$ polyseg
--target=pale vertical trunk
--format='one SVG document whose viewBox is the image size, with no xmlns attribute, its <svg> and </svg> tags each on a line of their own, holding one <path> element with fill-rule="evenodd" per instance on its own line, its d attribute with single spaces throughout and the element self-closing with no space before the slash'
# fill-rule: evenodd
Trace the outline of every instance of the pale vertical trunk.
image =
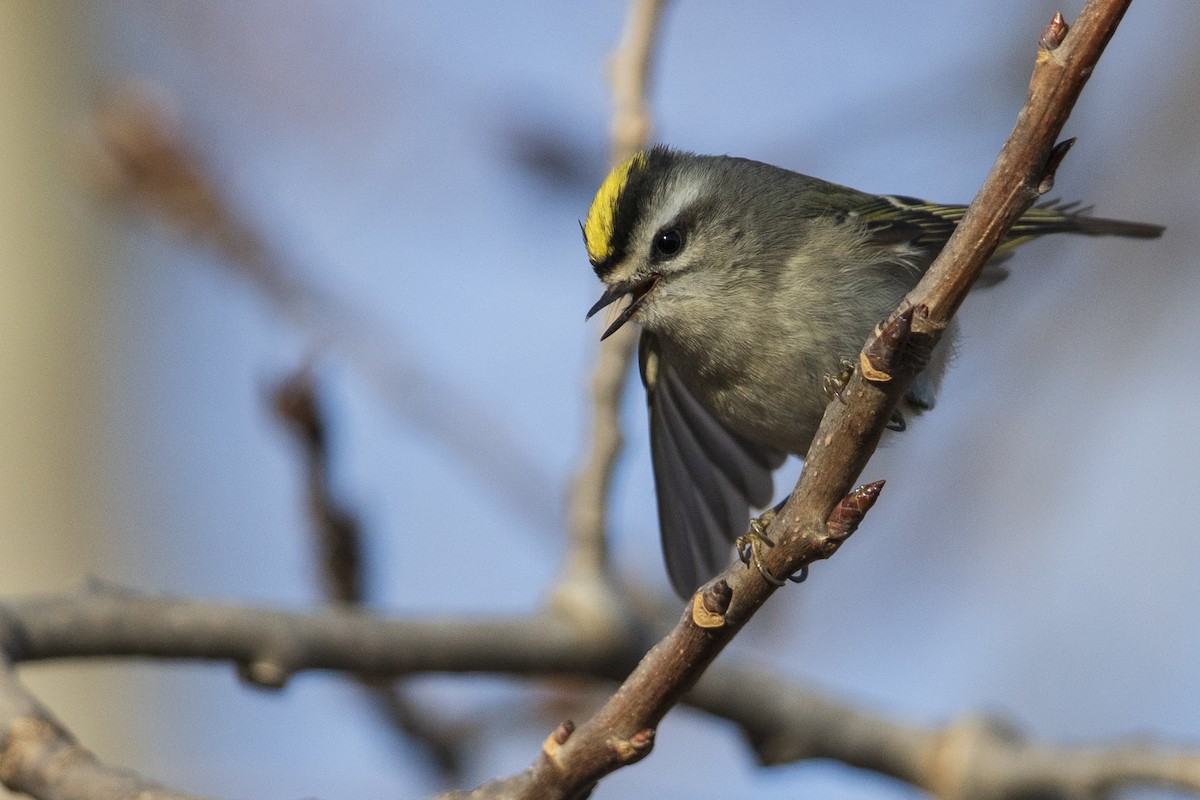
<svg viewBox="0 0 1200 800">
<path fill-rule="evenodd" d="M 3 0 L 0 4 L 0 596 L 79 588 L 85 576 L 110 574 L 107 484 L 112 468 L 102 449 L 105 387 L 105 303 L 114 255 L 113 240 L 96 208 L 81 190 L 75 134 L 94 95 L 88 60 L 88 4 L 61 0 Z M 87 742 L 113 754 L 123 738 L 119 693 L 110 681 L 111 668 L 61 667 L 23 669 L 22 678 Z"/>
</svg>

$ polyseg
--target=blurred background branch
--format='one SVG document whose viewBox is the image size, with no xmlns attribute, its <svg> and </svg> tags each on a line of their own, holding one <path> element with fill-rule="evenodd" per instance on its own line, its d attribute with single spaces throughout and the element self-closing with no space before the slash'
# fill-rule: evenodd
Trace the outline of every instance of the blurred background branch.
<svg viewBox="0 0 1200 800">
<path fill-rule="evenodd" d="M 0 783 L 9 790 L 36 798 L 61 798 L 72 800 L 112 800 L 119 798 L 139 797 L 145 800 L 201 800 L 195 796 L 179 793 L 147 780 L 130 770 L 106 764 L 77 742 L 55 717 L 20 684 L 9 660 L 0 657 Z"/>
<path fill-rule="evenodd" d="M 329 424 L 318 399 L 313 367 L 310 363 L 276 386 L 273 395 L 275 413 L 292 431 L 304 454 L 307 491 L 313 534 L 317 548 L 317 566 L 327 600 L 348 607 L 362 607 L 368 600 L 364 587 L 366 562 L 361 527 L 357 517 L 339 503 L 334 489 L 329 441 Z M 370 703 L 389 727 L 400 735 L 402 747 L 417 746 L 423 748 L 448 782 L 460 781 L 463 755 L 461 749 L 468 736 L 468 731 L 439 724 L 412 704 L 402 683 L 384 678 L 361 677 L 360 681 L 368 693 Z"/>
<path fill-rule="evenodd" d="M 624 391 L 629 380 L 638 331 L 631 326 L 600 342 L 591 380 L 592 420 L 587 452 L 572 484 L 567 519 L 568 544 L 564 568 L 554 592 L 556 604 L 587 606 L 589 613 L 610 612 L 620 600 L 607 591 L 609 515 L 613 477 L 623 446 L 621 413 Z M 653 127 L 646 98 L 660 26 L 668 0 L 631 0 L 621 40 L 610 60 L 613 109 L 610 167 L 622 163 L 647 144 Z"/>
<path fill-rule="evenodd" d="M 554 505 L 558 483 L 541 462 L 495 413 L 464 387 L 455 385 L 444 371 L 428 368 L 427 361 L 389 327 L 363 309 L 306 279 L 303 267 L 289 262 L 221 192 L 197 156 L 190 151 L 178 116 L 159 88 L 140 80 L 126 84 L 100 109 L 84 142 L 84 166 L 98 190 L 111 199 L 161 219 L 197 244 L 212 247 L 220 257 L 216 262 L 246 281 L 273 310 L 302 332 L 315 350 L 330 350 L 358 369 L 398 415 L 445 447 L 489 490 L 498 492 L 512 512 L 534 528 L 552 529 L 561 515 Z"/>
<path fill-rule="evenodd" d="M 94 588 L 73 595 L 4 602 L 0 607 L 0 641 L 8 658 L 18 663 L 76 658 L 131 657 L 209 660 L 236 664 L 242 677 L 269 674 L 276 689 L 307 670 L 331 670 L 378 678 L 427 672 L 504 673 L 526 677 L 559 674 L 609 682 L 623 678 L 642 658 L 644 641 L 607 639 L 568 624 L 553 625 L 541 620 L 521 621 L 388 619 L 336 608 L 310 614 L 137 595 Z M 689 705 L 737 724 L 762 764 L 780 764 L 808 759 L 831 759 L 907 782 L 946 800 L 1035 800 L 1048 797 L 1101 798 L 1118 789 L 1139 786 L 1166 786 L 1200 796 L 1200 752 L 1146 739 L 1133 744 L 1062 746 L 1033 741 L 1003 722 L 970 717 L 943 727 L 913 725 L 880 716 L 816 693 L 772 671 L 734 661 L 714 665 L 684 698 Z M 9 671 L 1 671 L 0 730 L 8 731 L 0 762 L 21 767 L 0 775 L 12 789 L 46 780 L 45 763 L 25 748 L 44 746 L 43 737 L 24 737 L 31 718 L 58 725 L 33 703 Z M 57 731 L 58 747 L 78 748 L 65 731 Z M 106 798 L 117 795 L 101 793 L 71 796 Z"/>
<path fill-rule="evenodd" d="M 357 7 L 322 2 L 168 5 L 98 0 L 93 22 L 68 1 L 6 3 L 0 78 L 3 102 L 11 213 L 0 219 L 6 245 L 6 430 L 5 572 L 9 594 L 50 590 L 90 569 L 124 583 L 190 596 L 235 595 L 248 604 L 208 618 L 207 604 L 143 599 L 165 616 L 142 634 L 106 614 L 109 592 L 10 607 L 5 648 L 57 662 L 4 673 L 3 723 L 14 782 L 64 762 L 93 769 L 67 728 L 96 751 L 95 775 L 142 780 L 105 765 L 121 763 L 211 796 L 411 796 L 519 769 L 557 720 L 587 716 L 677 610 L 661 577 L 644 435 L 619 436 L 644 424 L 627 348 L 594 373 L 593 406 L 575 417 L 571 376 L 584 373 L 598 332 L 579 323 L 597 288 L 570 217 L 582 215 L 605 162 L 650 136 L 646 102 L 653 63 L 656 131 L 681 148 L 746 155 L 868 189 L 964 200 L 1021 100 L 1031 43 L 1054 8 L 1042 3 L 904 6 L 730 6 L 677 15 L 661 42 L 662 4 Z M 729 795 L 892 800 L 921 788 L 938 796 L 1075 797 L 1158 784 L 1195 792 L 1195 750 L 1163 743 L 1197 741 L 1194 575 L 1200 540 L 1178 522 L 1200 516 L 1194 496 L 1160 499 L 1196 462 L 1185 431 L 1194 415 L 1185 324 L 1197 293 L 1197 226 L 1188 214 L 1197 184 L 1197 19 L 1180 0 L 1131 14 L 1074 117 L 1084 135 L 1059 188 L 1112 214 L 1166 223 L 1170 233 L 1152 252 L 1044 243 L 1014 261 L 1011 280 L 978 303 L 940 407 L 871 463 L 890 480 L 867 546 L 853 546 L 762 613 L 687 699 L 708 714 L 671 713 L 650 763 L 612 776 L 603 792 Z M 312 553 L 323 548 L 328 595 L 371 607 L 332 613 L 355 634 L 326 629 L 325 656 L 353 676 L 290 678 L 309 656 L 287 617 L 257 618 L 259 605 L 312 604 Z M 144 74 L 102 108 L 84 155 L 125 214 L 86 226 L 61 135 L 108 83 Z M 362 681 L 382 687 L 376 625 L 392 631 L 408 659 L 392 725 L 413 726 L 422 756 L 396 759 L 396 738 L 359 713 Z M 254 412 L 263 383 L 300 363 L 320 366 L 309 402 L 289 410 L 302 464 Z M 57 617 L 76 644 L 97 643 L 73 695 L 43 688 L 69 668 L 31 633 Z M 135 639 L 150 658 L 194 658 L 217 666 L 98 664 L 97 654 L 129 655 Z M 605 87 L 597 69 L 625 10 L 624 46 Z M 804 769 L 748 769 L 740 735 L 764 764 L 806 760 Z M 436 768 L 438 741 L 454 738 L 455 778 Z M 446 676 L 424 647 L 481 671 Z M 66 97 L 71 70 L 93 70 L 86 89 Z M 255 686 L 286 686 L 286 694 L 241 690 L 227 664 Z M 1151 529 L 1155 547 L 1129 548 L 1128 531 Z M 195 636 L 149 642 L 173 623 Z M 621 112 L 605 142 L 605 98 Z M 563 524 L 563 487 L 581 450 Z M 1154 731 L 1144 744 L 1121 746 L 1129 731 Z M 989 720 L 1018 720 L 1028 739 Z M 100 686 L 109 710 L 88 712 Z M 61 716 L 48 724 L 34 694 Z M 253 291 L 229 292 L 229 274 Z M 22 512 L 45 507 L 44 526 Z"/>
</svg>

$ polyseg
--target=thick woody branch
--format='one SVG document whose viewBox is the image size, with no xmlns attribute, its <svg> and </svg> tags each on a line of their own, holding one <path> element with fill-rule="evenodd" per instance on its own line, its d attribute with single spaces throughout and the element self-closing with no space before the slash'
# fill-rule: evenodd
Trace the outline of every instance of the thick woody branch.
<svg viewBox="0 0 1200 800">
<path fill-rule="evenodd" d="M 1073 140 L 1057 143 L 1063 127 L 1089 77 L 1129 5 L 1131 0 L 1089 0 L 1069 30 L 1058 13 L 1042 35 L 1026 104 L 981 189 L 948 244 L 910 296 L 910 305 L 928 307 L 925 324 L 940 332 L 963 300 L 1008 229 L 1037 198 L 1052 188 L 1055 172 Z"/>
<path fill-rule="evenodd" d="M 436 619 L 423 622 L 380 619 L 360 611 L 335 607 L 315 614 L 288 613 L 237 605 L 206 604 L 90 589 L 77 597 L 34 599 L 0 605 L 0 646 L 13 662 L 74 657 L 118 656 L 232 662 L 254 683 L 269 687 L 283 687 L 294 673 L 304 670 L 331 670 L 372 677 L 400 676 L 414 673 L 495 671 L 529 675 L 562 669 L 587 674 L 591 662 L 612 663 L 615 652 L 626 658 L 628 642 L 583 631 L 553 615 L 519 619 Z"/>
<path fill-rule="evenodd" d="M 10 668 L 12 662 L 73 657 L 128 656 L 234 663 L 243 679 L 263 687 L 282 687 L 298 670 L 340 669 L 364 680 L 432 671 L 479 671 L 478 652 L 502 671 L 539 675 L 549 670 L 542 664 L 560 662 L 570 672 L 583 672 L 589 663 L 628 663 L 638 652 L 594 634 L 585 638 L 576 628 L 557 618 L 483 622 L 384 622 L 345 608 L 309 616 L 231 606 L 203 605 L 92 589 L 74 597 L 33 600 L 0 607 L 0 784 L 45 800 L 119 800 L 136 796 L 145 800 L 185 800 L 190 797 L 164 788 L 122 768 L 104 764 L 84 748 L 27 693 Z"/>
<path fill-rule="evenodd" d="M 28 697 L 8 667 L 8 659 L 25 662 L 64 658 L 120 656 L 235 663 L 243 677 L 274 675 L 279 686 L 297 672 L 318 669 L 381 677 L 430 672 L 483 672 L 535 677 L 550 674 L 618 680 L 638 662 L 642 643 L 631 638 L 606 639 L 555 618 L 483 622 L 450 620 L 419 622 L 390 620 L 342 609 L 295 613 L 93 590 L 79 595 L 15 601 L 0 605 L 0 645 L 8 656 L 0 660 L 0 777 L 9 788 L 42 787 L 62 773 L 48 773 L 51 764 L 68 763 L 87 779 L 122 780 L 150 791 L 148 798 L 181 798 L 122 770 L 99 764 Z M 817 695 L 770 671 L 734 663 L 713 666 L 684 698 L 689 705 L 739 724 L 762 764 L 774 764 L 825 757 L 902 780 L 947 800 L 1043 800 L 1048 797 L 1099 797 L 1117 787 L 1160 785 L 1200 794 L 1200 752 L 1169 749 L 1153 742 L 1114 746 L 1059 747 L 1031 741 L 997 723 L 971 718 L 939 729 L 908 725 Z M 528 790 L 524 775 L 483 786 L 475 797 L 508 797 Z M 562 748 L 576 733 L 565 724 L 547 738 L 547 749 Z M 125 795 L 99 793 L 58 794 L 39 791 L 38 797 L 112 798 Z M 645 734 L 624 746 L 623 752 L 635 755 L 649 743 Z"/>
</svg>

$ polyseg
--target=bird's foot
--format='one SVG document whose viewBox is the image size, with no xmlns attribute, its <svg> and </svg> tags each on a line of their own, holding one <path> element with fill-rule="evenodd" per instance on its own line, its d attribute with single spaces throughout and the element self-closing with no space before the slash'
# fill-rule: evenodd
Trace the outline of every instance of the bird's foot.
<svg viewBox="0 0 1200 800">
<path fill-rule="evenodd" d="M 782 506 L 782 502 L 780 505 L 768 510 L 758 517 L 750 520 L 748 532 L 737 539 L 735 544 L 739 558 L 747 567 L 754 566 L 766 582 L 777 587 L 784 586 L 787 581 L 801 584 L 808 576 L 808 566 L 806 565 L 798 572 L 783 579 L 777 578 L 767 569 L 762 560 L 762 547 L 775 547 L 774 543 L 767 534 L 767 529 Z"/>
<path fill-rule="evenodd" d="M 823 381 L 824 390 L 829 400 L 837 399 L 845 404 L 843 392 L 853 374 L 855 367 L 854 361 L 842 358 L 840 362 L 840 371 L 835 375 L 825 375 Z"/>
</svg>

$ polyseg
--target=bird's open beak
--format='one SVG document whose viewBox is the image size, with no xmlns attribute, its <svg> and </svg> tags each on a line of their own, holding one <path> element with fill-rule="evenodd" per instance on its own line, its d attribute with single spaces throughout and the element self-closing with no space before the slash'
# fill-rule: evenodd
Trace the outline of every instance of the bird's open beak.
<svg viewBox="0 0 1200 800">
<path fill-rule="evenodd" d="M 585 319 L 589 319 L 599 311 L 626 295 L 630 296 L 631 302 L 620 313 L 600 337 L 604 340 L 621 328 L 637 311 L 648 294 L 658 284 L 659 278 L 655 276 L 639 282 L 608 287 L 587 313 Z"/>
</svg>

